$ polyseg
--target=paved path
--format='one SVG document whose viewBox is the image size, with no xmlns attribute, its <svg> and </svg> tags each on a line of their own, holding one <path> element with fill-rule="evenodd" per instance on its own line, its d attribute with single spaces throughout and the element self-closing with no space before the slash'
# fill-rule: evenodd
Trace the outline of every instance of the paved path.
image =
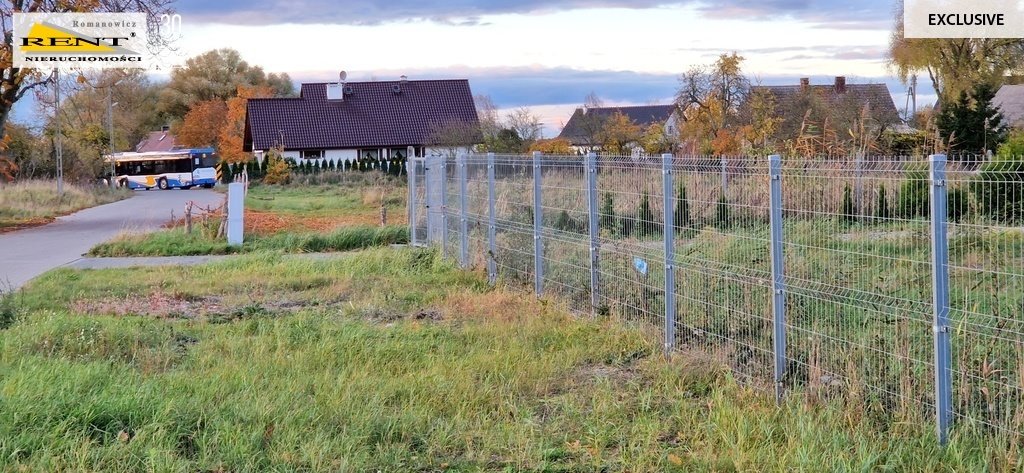
<svg viewBox="0 0 1024 473">
<path fill-rule="evenodd" d="M 153 231 L 169 221 L 172 210 L 177 217 L 183 216 L 185 205 L 189 200 L 196 201 L 198 206 L 220 206 L 225 196 L 211 190 L 195 188 L 190 190 L 136 191 L 133 197 L 117 202 L 80 211 L 74 214 L 59 218 L 49 225 L 0 234 L 0 289 L 18 288 L 39 274 L 77 260 L 92 247 L 123 232 L 140 232 Z"/>
</svg>

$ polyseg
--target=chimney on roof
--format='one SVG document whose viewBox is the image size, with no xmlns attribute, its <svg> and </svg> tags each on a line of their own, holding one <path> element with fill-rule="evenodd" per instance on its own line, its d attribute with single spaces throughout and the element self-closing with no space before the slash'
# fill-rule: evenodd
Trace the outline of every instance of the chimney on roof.
<svg viewBox="0 0 1024 473">
<path fill-rule="evenodd" d="M 810 84 L 809 82 L 809 78 L 804 77 L 806 78 L 800 78 L 800 91 L 804 91 L 808 89 Z"/>
<path fill-rule="evenodd" d="M 407 82 L 408 78 L 406 75 L 401 75 L 400 77 L 400 81 L 403 83 Z"/>
<path fill-rule="evenodd" d="M 834 87 L 836 94 L 844 94 L 846 91 L 846 80 L 845 76 L 835 76 Z"/>
</svg>

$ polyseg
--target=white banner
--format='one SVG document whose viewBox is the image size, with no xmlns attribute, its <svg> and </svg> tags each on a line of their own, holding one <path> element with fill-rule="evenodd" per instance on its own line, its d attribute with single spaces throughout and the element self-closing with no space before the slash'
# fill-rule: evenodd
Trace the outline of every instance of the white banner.
<svg viewBox="0 0 1024 473">
<path fill-rule="evenodd" d="M 145 13 L 13 13 L 13 61 L 15 68 L 66 69 L 149 68 L 153 65 L 152 56 L 149 52 L 146 18 Z"/>
<path fill-rule="evenodd" d="M 904 0 L 904 37 L 909 38 L 1024 38 L 1024 0 Z"/>
</svg>

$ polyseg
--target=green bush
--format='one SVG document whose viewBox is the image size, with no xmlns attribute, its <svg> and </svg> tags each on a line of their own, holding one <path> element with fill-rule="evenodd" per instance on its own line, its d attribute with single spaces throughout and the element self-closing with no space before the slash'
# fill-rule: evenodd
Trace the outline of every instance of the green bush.
<svg viewBox="0 0 1024 473">
<path fill-rule="evenodd" d="M 678 189 L 676 205 L 674 211 L 674 222 L 676 230 L 679 231 L 691 225 L 690 216 L 690 212 L 687 195 L 686 188 L 682 183 L 680 183 Z"/>
<path fill-rule="evenodd" d="M 610 234 L 617 234 L 616 221 L 616 216 L 614 206 L 613 195 L 610 193 L 605 193 L 603 199 L 600 211 L 599 222 L 599 228 L 605 230 Z"/>
<path fill-rule="evenodd" d="M 841 212 L 841 220 L 848 222 L 853 222 L 857 220 L 858 213 L 852 197 L 852 192 L 848 183 L 844 187 Z"/>
<path fill-rule="evenodd" d="M 889 205 L 885 187 L 881 186 L 877 195 L 877 201 L 875 209 L 875 216 L 879 221 L 890 219 L 892 215 Z"/>
<path fill-rule="evenodd" d="M 1005 155 L 1001 155 L 994 160 L 983 165 L 978 176 L 970 184 L 970 190 L 978 204 L 978 212 L 984 216 L 1005 223 L 1018 223 L 1024 220 L 1024 162 L 1011 159 Z"/>
<path fill-rule="evenodd" d="M 636 221 L 637 219 L 637 226 L 635 230 L 637 237 L 644 237 L 656 233 L 656 224 L 655 217 L 650 205 L 650 201 L 648 193 L 645 191 L 642 196 L 641 200 L 638 207 Z"/>
<path fill-rule="evenodd" d="M 724 193 L 722 193 L 716 205 L 716 212 L 715 219 L 716 225 L 722 228 L 727 227 L 731 224 L 731 218 L 729 206 Z"/>
<path fill-rule="evenodd" d="M 930 199 L 929 194 L 927 174 L 923 171 L 913 171 L 907 174 L 908 179 L 901 185 L 897 200 L 897 206 L 896 213 L 897 217 L 909 219 L 928 216 Z"/>
</svg>

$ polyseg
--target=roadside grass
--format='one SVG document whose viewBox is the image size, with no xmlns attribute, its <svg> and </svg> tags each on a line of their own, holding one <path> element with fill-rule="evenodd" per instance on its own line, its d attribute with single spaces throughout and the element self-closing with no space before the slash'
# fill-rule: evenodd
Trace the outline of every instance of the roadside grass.
<svg viewBox="0 0 1024 473">
<path fill-rule="evenodd" d="M 357 226 L 341 228 L 330 233 L 292 232 L 279 233 L 268 236 L 248 235 L 243 245 L 229 245 L 224 238 L 215 238 L 212 231 L 186 233 L 184 228 L 176 228 L 145 235 L 130 233 L 121 235 L 110 241 L 99 244 L 90 250 L 89 255 L 100 257 L 205 255 L 248 253 L 272 250 L 295 253 L 329 252 L 344 251 L 394 244 L 405 244 L 409 241 L 408 227 L 397 225 L 382 227 Z"/>
<path fill-rule="evenodd" d="M 99 186 L 87 186 L 65 183 L 63 196 L 56 195 L 56 184 L 52 181 L 31 180 L 0 185 L 0 231 L 48 223 L 54 218 L 87 208 L 112 202 L 126 198 L 131 195 L 130 191 Z"/>
<path fill-rule="evenodd" d="M 321 260 L 299 259 L 263 252 L 204 266 L 91 271 L 55 270 L 36 280 L 19 294 L 17 323 L 0 334 L 0 463 L 11 470 L 196 471 L 849 471 L 853 470 L 964 471 L 1020 469 L 1020 459 L 1005 441 L 958 430 L 947 449 L 939 448 L 928 424 L 876 422 L 855 406 L 825 401 L 809 404 L 796 394 L 777 407 L 769 395 L 736 384 L 721 361 L 709 355 L 682 353 L 666 361 L 654 336 L 642 326 L 608 318 L 576 319 L 556 304 L 489 287 L 479 275 L 460 271 L 428 249 L 374 249 Z"/>
<path fill-rule="evenodd" d="M 405 191 L 394 178 L 372 173 L 353 173 L 339 176 L 340 182 L 328 184 L 252 185 L 246 198 L 245 243 L 240 247 L 228 246 L 223 236 L 217 237 L 221 217 L 217 214 L 195 219 L 192 234 L 187 233 L 183 219 L 173 222 L 168 229 L 143 235 L 126 233 L 90 249 L 91 256 L 158 256 L 224 254 L 268 250 L 291 252 L 343 251 L 382 245 L 406 243 L 408 239 L 404 207 Z M 381 205 L 386 209 L 388 226 L 381 226 Z"/>
</svg>

